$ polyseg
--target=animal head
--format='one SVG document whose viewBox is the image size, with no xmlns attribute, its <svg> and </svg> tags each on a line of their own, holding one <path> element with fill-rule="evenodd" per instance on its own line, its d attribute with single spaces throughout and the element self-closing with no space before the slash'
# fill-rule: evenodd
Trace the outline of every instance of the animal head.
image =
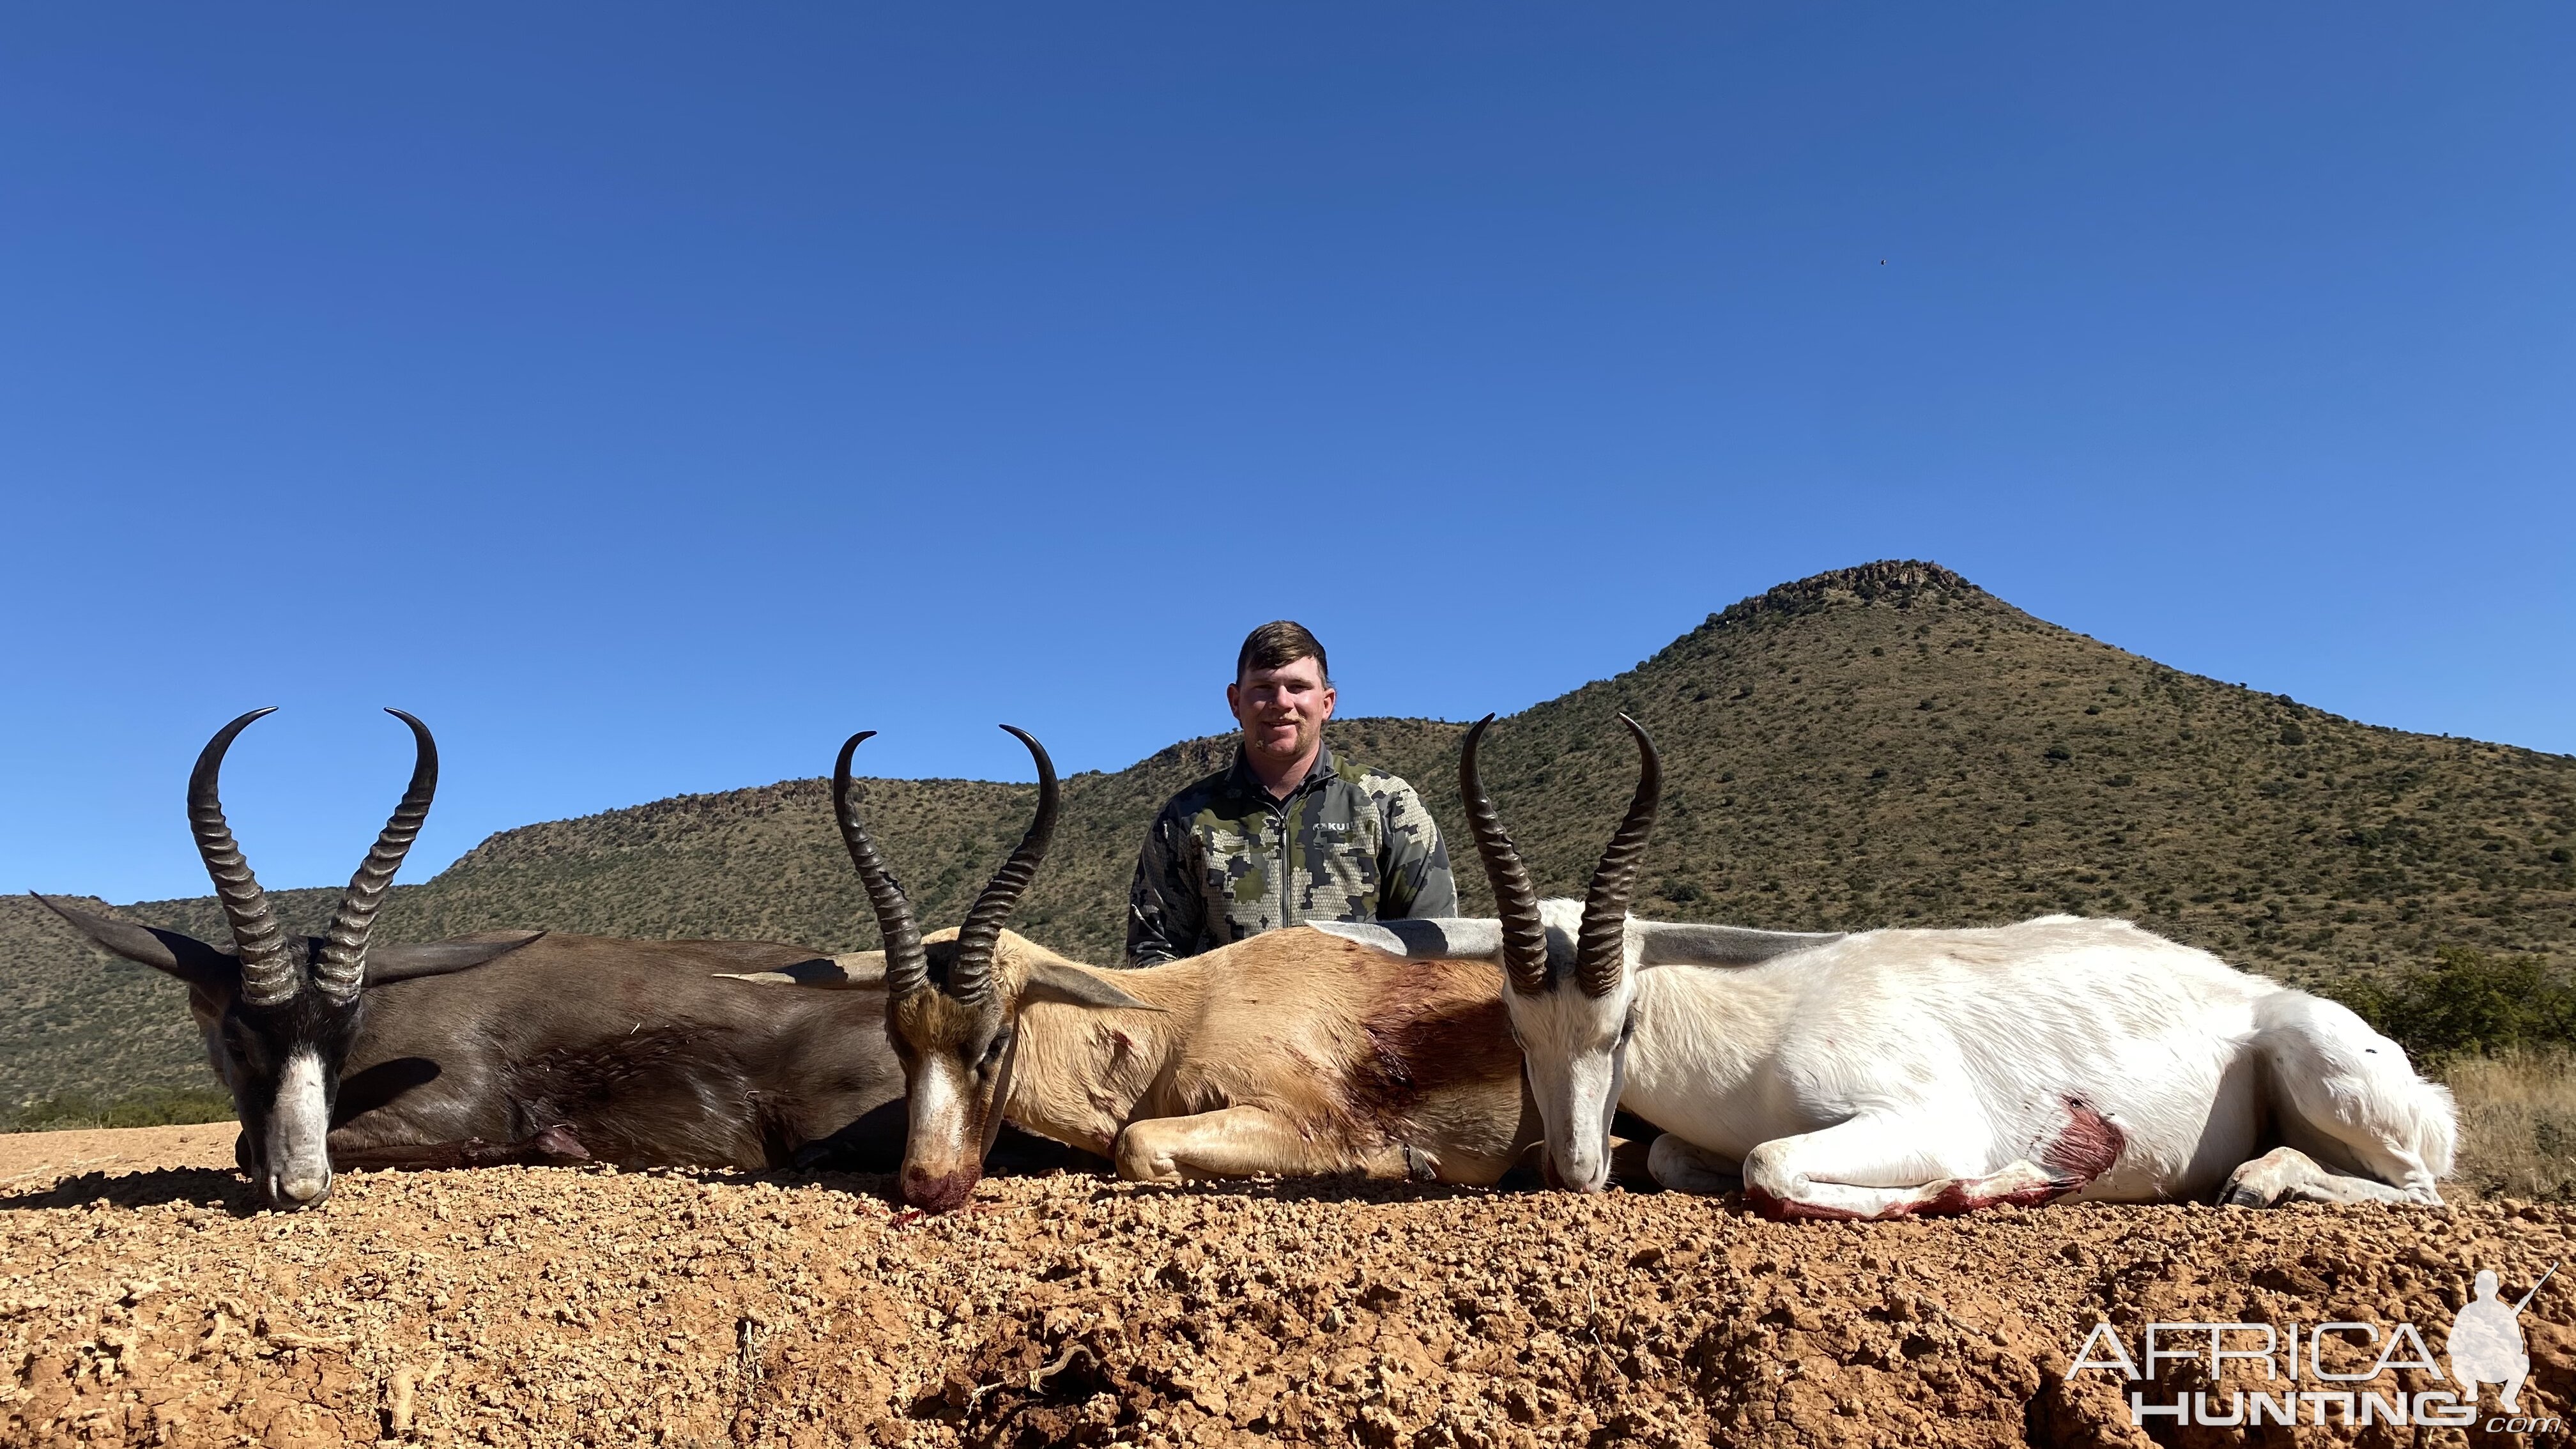
<svg viewBox="0 0 2576 1449">
<path fill-rule="evenodd" d="M 1640 921 L 1627 915 L 1634 881 L 1660 798 L 1660 757 L 1643 727 L 1621 715 L 1640 753 L 1640 779 L 1627 813 L 1605 850 L 1582 902 L 1540 899 L 1478 776 L 1477 749 L 1492 715 L 1471 728 L 1461 755 L 1460 789 L 1481 859 L 1497 900 L 1500 921 L 1393 922 L 1374 927 L 1321 927 L 1415 956 L 1490 956 L 1504 966 L 1508 985 L 1504 997 L 1530 1089 L 1543 1117 L 1550 1177 L 1562 1187 L 1595 1192 L 1608 1185 L 1610 1128 L 1625 1082 L 1629 1047 L 1638 1021 L 1637 983 L 1642 970 L 1681 965 L 1725 969 L 1744 968 L 1841 940 L 1839 934 L 1770 932 L 1723 925 Z"/>
<path fill-rule="evenodd" d="M 849 773 L 853 751 L 874 732 L 857 733 L 841 748 L 832 785 L 836 820 L 878 921 L 884 945 L 887 1035 L 907 1079 L 908 1132 L 899 1185 L 905 1201 L 927 1212 L 945 1212 L 963 1205 L 979 1182 L 985 1158 L 1002 1124 L 1024 1006 L 1035 1000 L 1053 1000 L 1100 1008 L 1143 1008 L 1143 1002 L 1038 950 L 1001 951 L 1004 922 L 1044 856 L 1057 820 L 1060 790 L 1049 756 L 1032 736 L 1003 725 L 1029 749 L 1038 768 L 1039 796 L 1036 814 L 1024 837 L 978 898 L 952 939 L 924 942 L 904 892 L 878 854 L 858 812 L 860 794 Z"/>
<path fill-rule="evenodd" d="M 1608 1184 L 1610 1127 L 1622 1088 L 1634 986 L 1628 916 L 1634 881 L 1659 803 L 1661 776 L 1658 752 L 1641 725 L 1621 714 L 1640 751 L 1640 780 L 1627 813 L 1606 847 L 1582 903 L 1539 900 L 1513 843 L 1482 785 L 1477 763 L 1479 744 L 1492 714 L 1471 728 L 1461 753 L 1460 782 L 1463 803 L 1500 915 L 1500 957 L 1508 982 L 1505 998 L 1514 1034 L 1524 1052 L 1525 1073 L 1544 1122 L 1550 1174 L 1559 1185 L 1580 1191 L 1599 1191 Z"/>
<path fill-rule="evenodd" d="M 193 832 L 234 940 L 229 950 L 174 932 L 101 917 L 40 896 L 36 897 L 96 944 L 121 957 L 161 970 L 186 983 L 215 1068 L 233 1095 L 243 1131 L 240 1157 L 270 1207 L 304 1209 L 327 1200 L 333 1181 L 326 1143 L 342 1067 L 363 1021 L 365 986 L 469 968 L 529 943 L 536 935 L 491 942 L 369 949 L 371 926 L 402 860 L 426 817 L 438 777 L 435 744 L 425 724 L 408 714 L 391 709 L 415 734 L 416 763 L 409 787 L 318 938 L 287 935 L 228 829 L 219 797 L 219 768 L 234 737 L 271 709 L 260 709 L 231 721 L 206 744 L 189 779 L 187 808 Z"/>
</svg>

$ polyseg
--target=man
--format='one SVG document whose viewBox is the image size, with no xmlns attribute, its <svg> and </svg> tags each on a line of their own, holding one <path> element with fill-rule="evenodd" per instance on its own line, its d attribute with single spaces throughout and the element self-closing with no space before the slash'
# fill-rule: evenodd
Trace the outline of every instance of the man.
<svg viewBox="0 0 2576 1449">
<path fill-rule="evenodd" d="M 1263 932 L 1310 921 L 1354 922 L 1457 915 L 1457 896 L 1441 833 L 1410 785 L 1382 769 L 1338 761 L 1321 737 L 1336 700 L 1323 647 L 1303 626 L 1284 620 L 1262 625 L 1246 637 L 1226 699 L 1242 730 L 1233 765 L 1182 790 L 1163 808 L 1148 834 L 1133 883 L 1127 949 L 1130 966 L 1147 966 L 1198 954 Z"/>
<path fill-rule="evenodd" d="M 2538 1282 L 2511 1308 L 2500 1302 L 2498 1273 L 2482 1269 L 2474 1277 L 2474 1298 L 2459 1310 L 2445 1342 L 2452 1378 L 2460 1385 L 2466 1400 L 2473 1405 L 2481 1382 L 2501 1385 L 2500 1405 L 2509 1414 L 2518 1413 L 2518 1395 L 2531 1366 L 2518 1317 L 2538 1291 Z M 2556 1271 L 2554 1263 L 2542 1281 Z"/>
</svg>

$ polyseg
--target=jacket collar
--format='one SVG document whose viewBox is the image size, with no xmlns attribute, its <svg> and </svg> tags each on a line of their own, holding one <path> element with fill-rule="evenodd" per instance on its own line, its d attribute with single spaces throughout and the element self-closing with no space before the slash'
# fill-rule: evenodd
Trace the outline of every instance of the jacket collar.
<svg viewBox="0 0 2576 1449">
<path fill-rule="evenodd" d="M 1227 785 L 1230 792 L 1264 801 L 1274 800 L 1267 788 L 1250 769 L 1242 745 L 1238 741 L 1232 763 L 1227 774 Z M 1328 742 L 1322 745 L 1308 773 L 1290 793 L 1290 797 L 1337 777 L 1337 767 L 1332 749 Z"/>
</svg>

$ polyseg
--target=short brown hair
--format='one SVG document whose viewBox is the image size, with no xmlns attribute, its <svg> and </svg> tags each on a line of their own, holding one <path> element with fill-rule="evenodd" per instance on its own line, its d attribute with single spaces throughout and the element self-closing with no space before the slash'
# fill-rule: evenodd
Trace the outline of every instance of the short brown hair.
<svg viewBox="0 0 2576 1449">
<path fill-rule="evenodd" d="M 1277 620 L 1257 627 L 1246 638 L 1239 652 L 1236 678 L 1239 682 L 1255 669 L 1277 670 L 1308 656 L 1315 659 L 1326 684 L 1330 683 L 1329 664 L 1324 647 L 1305 627 L 1291 620 Z"/>
</svg>

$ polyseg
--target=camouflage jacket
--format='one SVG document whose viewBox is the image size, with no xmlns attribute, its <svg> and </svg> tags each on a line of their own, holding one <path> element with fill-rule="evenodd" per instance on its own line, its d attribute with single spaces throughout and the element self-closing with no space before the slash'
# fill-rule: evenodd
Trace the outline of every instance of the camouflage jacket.
<svg viewBox="0 0 2576 1449">
<path fill-rule="evenodd" d="M 1305 779 L 1285 800 L 1274 800 L 1248 768 L 1239 749 L 1232 767 L 1194 783 L 1169 801 L 1151 826 L 1132 886 L 1127 944 L 1128 965 L 1140 967 L 1198 954 L 1263 932 L 1312 920 L 1353 922 L 1456 915 L 1459 905 L 1440 831 L 1411 785 L 1382 769 L 1338 762 L 1326 745 Z"/>
</svg>

